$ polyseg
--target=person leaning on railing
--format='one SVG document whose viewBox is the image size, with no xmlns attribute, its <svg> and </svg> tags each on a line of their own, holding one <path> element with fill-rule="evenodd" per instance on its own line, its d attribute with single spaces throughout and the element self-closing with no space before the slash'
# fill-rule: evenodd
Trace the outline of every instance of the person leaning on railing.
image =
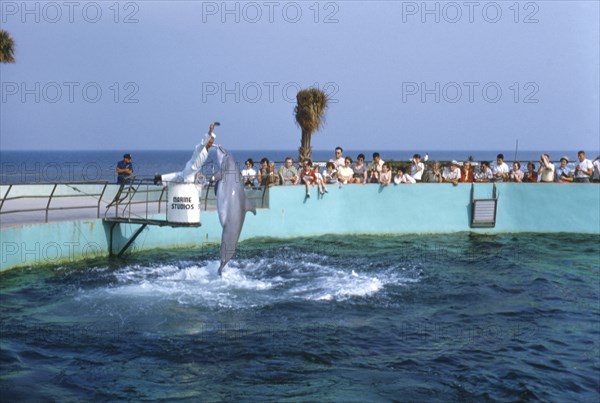
<svg viewBox="0 0 600 403">
<path fill-rule="evenodd" d="M 133 173 L 133 166 L 131 160 L 131 154 L 127 153 L 123 155 L 123 160 L 118 162 L 116 167 L 117 181 L 118 184 L 122 184 L 128 181 Z"/>
</svg>

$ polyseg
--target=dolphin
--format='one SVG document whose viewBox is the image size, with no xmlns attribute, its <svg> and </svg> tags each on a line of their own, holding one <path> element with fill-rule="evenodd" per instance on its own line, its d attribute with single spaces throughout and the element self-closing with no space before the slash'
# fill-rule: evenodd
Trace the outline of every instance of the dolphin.
<svg viewBox="0 0 600 403">
<path fill-rule="evenodd" d="M 244 189 L 244 184 L 238 164 L 231 153 L 217 144 L 217 159 L 220 166 L 220 170 L 215 176 L 216 183 L 215 190 L 217 197 L 217 207 L 219 219 L 222 227 L 222 235 L 220 253 L 220 266 L 217 273 L 222 276 L 222 271 L 224 267 L 234 255 L 246 215 L 246 212 L 250 211 L 256 216 L 256 209 L 250 200 L 247 199 Z"/>
</svg>

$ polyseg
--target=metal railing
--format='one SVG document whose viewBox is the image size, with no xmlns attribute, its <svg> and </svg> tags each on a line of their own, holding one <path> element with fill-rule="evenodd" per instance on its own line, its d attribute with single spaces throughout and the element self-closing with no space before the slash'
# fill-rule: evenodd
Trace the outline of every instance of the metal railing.
<svg viewBox="0 0 600 403">
<path fill-rule="evenodd" d="M 45 212 L 45 223 L 49 223 L 49 212 L 53 211 L 83 209 L 89 209 L 93 208 L 97 210 L 96 218 L 100 218 L 102 199 L 109 183 L 108 181 L 94 181 L 90 182 L 68 182 L 42 183 L 39 185 L 49 185 L 53 187 L 49 195 L 28 195 L 9 197 L 10 193 L 14 186 L 21 186 L 9 184 L 7 190 L 0 201 L 0 214 L 12 214 L 34 212 Z M 9 201 L 24 200 L 34 200 L 37 199 L 48 199 L 44 208 L 30 208 L 7 210 L 4 209 L 5 202 Z M 51 206 L 52 202 L 57 199 L 72 198 L 97 198 L 97 202 L 93 204 L 55 207 Z M 89 193 L 79 190 L 75 185 L 102 185 L 101 192 Z M 61 186 L 65 186 L 81 194 L 55 194 L 57 189 Z"/>
<path fill-rule="evenodd" d="M 95 218 L 121 217 L 128 218 L 149 219 L 154 215 L 166 214 L 167 192 L 167 187 L 154 185 L 151 179 L 133 179 L 123 184 L 115 191 L 109 189 L 117 187 L 106 181 L 89 181 L 22 184 L 9 184 L 0 199 L 0 218 L 10 215 L 17 216 L 22 215 L 11 224 L 22 224 L 42 221 L 40 216 L 31 217 L 30 213 L 41 213 L 45 224 L 52 221 L 51 212 L 95 209 Z M 202 187 L 202 192 L 200 196 L 202 211 L 216 211 L 216 198 L 213 184 L 208 184 Z M 268 188 L 246 189 L 248 199 L 252 200 L 257 208 L 269 208 L 269 195 Z M 49 190 L 44 194 L 35 194 L 39 191 L 28 194 L 21 189 L 28 186 L 45 186 Z M 84 217 L 62 217 L 62 220 L 91 218 L 91 214 Z M 19 208 L 14 208 L 13 202 L 23 202 Z M 64 201 L 69 205 L 59 205 L 58 200 Z M 41 202 L 36 206 L 32 206 L 36 201 Z M 6 220 L 1 220 L 0 224 L 4 225 Z"/>
</svg>

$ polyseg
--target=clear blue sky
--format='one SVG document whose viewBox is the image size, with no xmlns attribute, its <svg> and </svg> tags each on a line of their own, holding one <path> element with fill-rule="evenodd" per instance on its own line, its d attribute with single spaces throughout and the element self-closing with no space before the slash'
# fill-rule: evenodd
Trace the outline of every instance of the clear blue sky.
<svg viewBox="0 0 600 403">
<path fill-rule="evenodd" d="M 1 149 L 191 149 L 212 120 L 221 120 L 220 142 L 233 149 L 294 149 L 299 145 L 300 131 L 293 120 L 294 99 L 297 88 L 317 84 L 332 97 L 325 127 L 312 138 L 315 149 L 330 149 L 339 144 L 348 149 L 438 149 L 459 150 L 512 149 L 518 137 L 520 149 L 540 150 L 586 149 L 593 158 L 600 148 L 599 29 L 599 1 L 521 1 L 475 2 L 415 2 L 399 1 L 269 2 L 131 1 L 115 5 L 115 1 L 77 2 L 24 2 L 1 0 L 0 23 L 16 40 L 16 65 L 0 65 L 1 97 Z"/>
</svg>

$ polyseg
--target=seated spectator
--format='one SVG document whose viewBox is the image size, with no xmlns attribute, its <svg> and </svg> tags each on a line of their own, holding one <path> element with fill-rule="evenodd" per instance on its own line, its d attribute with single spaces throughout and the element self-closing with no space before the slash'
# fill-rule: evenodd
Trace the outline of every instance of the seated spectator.
<svg viewBox="0 0 600 403">
<path fill-rule="evenodd" d="M 302 183 L 305 185 L 306 191 L 306 197 L 310 199 L 310 186 L 315 184 L 317 180 L 316 176 L 312 168 L 312 161 L 309 159 L 305 159 L 304 164 L 303 170 L 302 170 L 300 175 Z"/>
<path fill-rule="evenodd" d="M 336 170 L 333 162 L 328 162 L 326 165 L 326 169 L 323 173 L 323 179 L 325 184 L 334 184 L 338 182 L 337 177 L 337 172 Z"/>
<path fill-rule="evenodd" d="M 392 174 L 390 164 L 386 162 L 382 165 L 382 169 L 379 177 L 380 183 L 381 185 L 388 186 L 392 181 Z"/>
<path fill-rule="evenodd" d="M 353 178 L 354 172 L 351 167 L 352 160 L 350 156 L 345 158 L 345 163 L 344 167 L 338 169 L 337 176 L 338 182 L 343 183 L 341 184 L 353 183 Z"/>
<path fill-rule="evenodd" d="M 357 162 L 352 166 L 353 172 L 353 183 L 363 183 L 363 184 L 367 182 L 367 168 L 364 162 L 365 157 L 362 153 L 357 156 Z"/>
<path fill-rule="evenodd" d="M 420 182 L 421 182 L 422 178 L 422 174 L 424 173 L 424 165 L 421 161 L 421 157 L 420 154 L 414 154 L 412 159 L 411 160 L 411 170 L 410 175 L 415 181 Z"/>
<path fill-rule="evenodd" d="M 492 170 L 493 176 L 493 182 L 500 182 L 508 180 L 509 169 L 508 165 L 504 162 L 504 158 L 503 154 L 498 154 L 496 162 Z"/>
<path fill-rule="evenodd" d="M 535 166 L 533 162 L 529 161 L 527 165 L 527 172 L 524 173 L 523 183 L 537 183 L 538 181 L 538 176 L 536 171 L 535 170 Z"/>
<path fill-rule="evenodd" d="M 375 152 L 373 155 L 373 160 L 369 166 L 368 179 L 368 183 L 379 183 L 380 175 L 384 161 L 380 157 L 379 153 Z"/>
<path fill-rule="evenodd" d="M 567 166 L 568 162 L 568 157 L 564 156 L 560 158 L 560 166 L 556 170 L 556 176 L 555 178 L 556 182 L 565 183 L 572 183 L 574 179 L 573 176 L 573 172 Z"/>
<path fill-rule="evenodd" d="M 395 185 L 404 184 L 414 184 L 417 182 L 416 181 L 412 176 L 405 173 L 405 168 L 401 167 L 399 167 L 393 180 Z"/>
<path fill-rule="evenodd" d="M 280 168 L 278 172 L 280 179 L 280 183 L 283 185 L 297 185 L 299 182 L 299 177 L 298 172 L 293 165 L 293 160 L 291 157 L 287 157 L 285 161 L 285 165 Z"/>
<path fill-rule="evenodd" d="M 449 168 L 444 171 L 443 176 L 443 182 L 447 183 L 451 183 L 455 186 L 459 183 L 461 176 L 460 170 L 458 169 L 458 165 L 457 161 L 453 160 L 451 163 Z"/>
<path fill-rule="evenodd" d="M 249 187 L 253 187 L 257 184 L 255 184 L 257 173 L 255 169 L 254 168 L 254 163 L 253 161 L 250 157 L 249 159 L 245 161 L 245 169 L 243 169 L 241 173 L 244 182 L 244 186 Z"/>
<path fill-rule="evenodd" d="M 538 170 L 538 174 L 540 177 L 540 182 L 549 183 L 554 182 L 554 176 L 555 168 L 554 164 L 550 160 L 550 156 L 547 154 L 542 154 L 540 157 L 540 167 Z"/>
<path fill-rule="evenodd" d="M 441 171 L 439 162 L 435 161 L 431 169 L 426 170 L 422 177 L 422 182 L 433 183 L 442 183 L 443 179 Z"/>
<path fill-rule="evenodd" d="M 600 156 L 599 154 L 593 162 L 594 171 L 593 174 L 593 182 L 600 182 Z"/>
<path fill-rule="evenodd" d="M 470 183 L 474 182 L 474 178 L 473 169 L 470 161 L 464 161 L 462 166 L 461 169 L 461 178 L 460 182 L 465 183 Z"/>
<path fill-rule="evenodd" d="M 490 182 L 494 176 L 489 168 L 489 162 L 485 161 L 481 162 L 481 167 L 480 172 L 479 172 L 475 174 L 475 182 Z"/>
<path fill-rule="evenodd" d="M 269 162 L 268 171 L 266 182 L 267 186 L 269 187 L 276 186 L 280 184 L 280 178 L 277 171 L 276 170 L 274 162 Z"/>
<path fill-rule="evenodd" d="M 334 167 L 336 170 L 340 168 L 344 167 L 345 162 L 345 158 L 343 156 L 343 149 L 339 146 L 335 148 L 335 158 L 330 160 L 334 165 Z"/>
<path fill-rule="evenodd" d="M 322 196 L 324 193 L 328 193 L 323 176 L 320 172 L 320 167 L 318 164 L 314 167 L 314 171 L 319 192 Z"/>
<path fill-rule="evenodd" d="M 519 162 L 515 161 L 513 164 L 512 169 L 509 173 L 509 180 L 512 182 L 516 182 L 521 183 L 523 180 L 524 174 L 520 169 L 521 167 Z"/>
<path fill-rule="evenodd" d="M 260 162 L 261 166 L 257 173 L 257 177 L 258 181 L 261 186 L 266 186 L 266 183 L 264 183 L 268 175 L 269 170 L 268 172 L 269 160 L 265 157 L 263 158 L 262 158 Z"/>
<path fill-rule="evenodd" d="M 591 161 L 585 158 L 585 151 L 578 151 L 578 163 L 576 163 L 575 172 L 575 182 L 580 183 L 589 183 L 592 177 L 593 173 L 593 165 Z"/>
</svg>

